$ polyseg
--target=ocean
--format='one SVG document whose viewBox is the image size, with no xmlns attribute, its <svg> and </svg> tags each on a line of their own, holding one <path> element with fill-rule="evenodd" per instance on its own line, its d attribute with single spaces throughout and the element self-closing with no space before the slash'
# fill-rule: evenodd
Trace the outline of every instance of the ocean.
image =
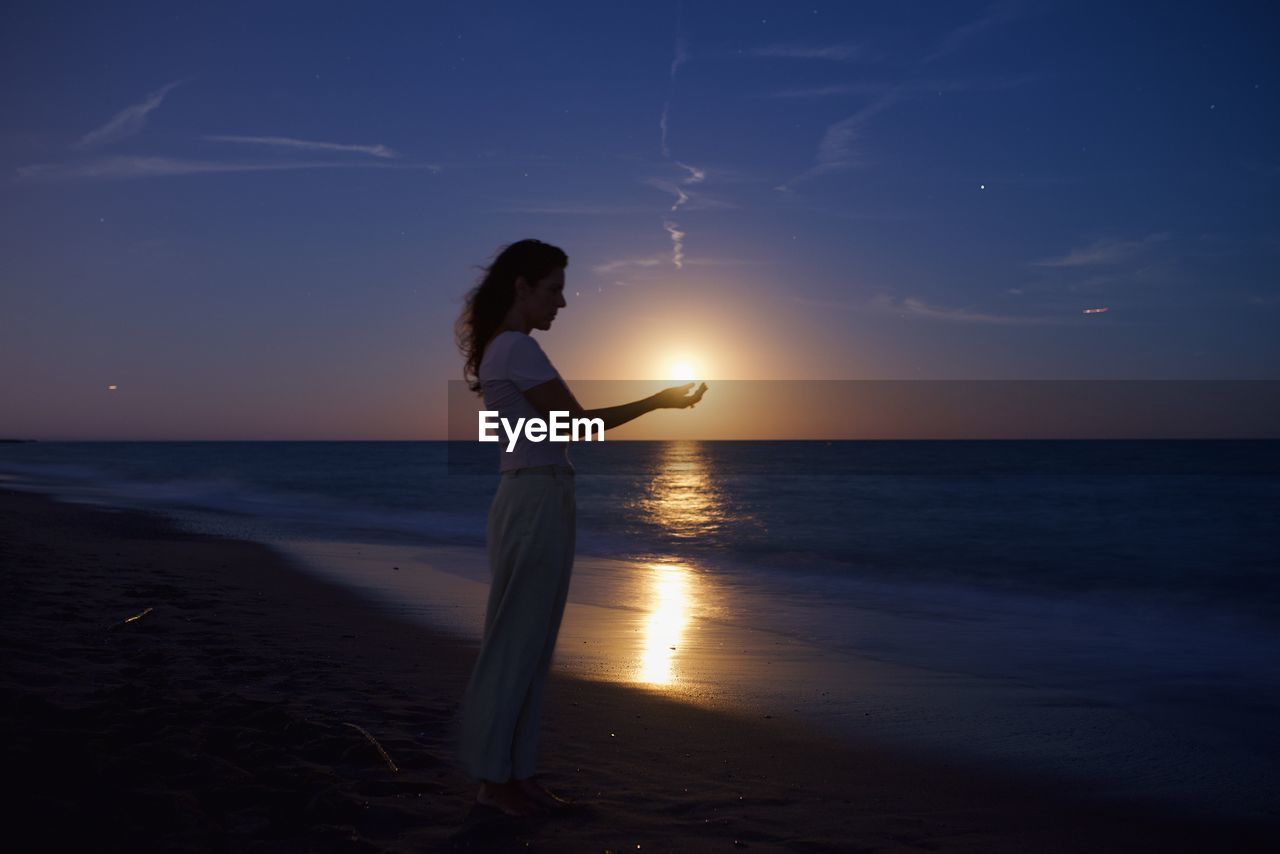
<svg viewBox="0 0 1280 854">
<path fill-rule="evenodd" d="M 829 724 L 1102 778 L 1118 790 L 1169 795 L 1221 808 L 1274 803 L 1280 741 L 1280 568 L 1280 441 L 818 442 L 621 442 L 574 446 L 579 508 L 579 566 L 570 600 L 598 613 L 639 612 L 628 585 L 645 572 L 677 572 L 702 597 L 682 621 L 703 619 L 710 637 L 754 657 L 752 666 L 730 666 L 723 657 L 681 663 L 675 641 L 668 672 L 687 675 L 702 696 L 732 695 L 746 708 L 788 707 Z M 496 453 L 478 469 L 457 460 L 475 450 L 443 442 L 0 443 L 0 486 L 51 493 L 70 500 L 159 511 L 192 529 L 277 543 L 353 546 L 404 555 L 428 548 L 471 558 L 434 564 L 482 586 L 485 517 L 496 483 Z M 437 586 L 384 588 L 383 597 L 431 597 Z M 480 621 L 472 603 L 446 629 Z M 762 680 L 765 658 L 791 661 Z M 565 659 L 588 672 L 594 665 L 571 650 Z M 353 585 L 369 580 L 352 568 Z"/>
<path fill-rule="evenodd" d="M 1280 441 L 1050 442 L 629 442 L 577 447 L 580 552 L 637 560 L 683 562 L 785 594 L 796 589 L 839 596 L 843 580 L 903 584 L 941 583 L 988 592 L 1019 591 L 1061 598 L 1107 594 L 1140 606 L 1155 603 L 1276 622 L 1280 612 Z M 0 444 L 0 474 L 9 485 L 172 512 L 256 536 L 484 545 L 485 516 L 497 477 L 451 472 L 445 442 L 143 442 Z"/>
</svg>

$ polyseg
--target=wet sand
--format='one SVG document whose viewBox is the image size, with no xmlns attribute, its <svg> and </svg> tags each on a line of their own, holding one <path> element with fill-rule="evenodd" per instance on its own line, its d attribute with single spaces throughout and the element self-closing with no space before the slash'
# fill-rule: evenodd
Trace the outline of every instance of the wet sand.
<svg viewBox="0 0 1280 854">
<path fill-rule="evenodd" d="M 1055 621 L 1051 601 L 1017 608 L 1018 627 L 1000 638 L 1022 649 L 971 645 L 991 603 L 963 599 L 952 589 L 945 607 L 913 606 L 896 591 L 862 588 L 857 605 L 792 601 L 681 563 L 636 561 L 579 554 L 557 649 L 557 668 L 566 675 L 644 689 L 708 708 L 787 721 L 798 727 L 926 761 L 1033 773 L 1102 797 L 1157 800 L 1206 814 L 1236 818 L 1280 815 L 1275 743 L 1265 720 L 1265 694 L 1242 703 L 1203 681 L 1195 684 L 1159 674 L 1160 652 L 1149 653 L 1146 668 L 1120 667 L 1106 675 L 1087 665 L 1079 683 L 1070 682 L 1072 645 L 1060 642 L 1066 633 L 1088 634 L 1089 654 L 1104 655 L 1114 647 L 1131 654 L 1135 638 L 1108 632 L 1079 610 Z M 394 615 L 478 644 L 488 589 L 487 555 L 478 547 L 280 539 L 269 542 L 307 570 L 371 599 Z M 812 632 L 836 612 L 859 634 L 862 644 L 822 644 Z M 1120 683 L 1136 693 L 1181 699 L 1167 708 L 1125 697 Z M 1269 659 L 1259 650 L 1254 669 L 1265 685 Z M 1009 669 L 1008 656 L 1030 655 L 1023 667 Z M 1185 645 L 1194 650 L 1197 637 L 1183 625 Z M 1044 674 L 1029 663 L 1038 659 L 1057 670 Z M 925 653 L 923 658 L 900 654 L 905 646 Z M 1145 620 L 1125 629 L 1150 630 Z M 964 612 L 965 606 L 978 609 L 979 620 Z"/>
<path fill-rule="evenodd" d="M 634 688 L 555 675 L 550 688 L 542 748 L 545 778 L 552 787 L 584 802 L 567 815 L 513 820 L 473 804 L 474 786 L 458 771 L 453 757 L 457 707 L 477 647 L 391 614 L 342 587 L 317 579 L 264 545 L 183 533 L 157 517 L 60 504 L 38 496 L 0 491 L 0 577 L 6 605 L 2 624 L 4 763 L 16 790 L 10 827 L 51 849 L 231 851 L 609 850 L 978 851 L 1141 851 L 1264 850 L 1278 839 L 1276 827 L 1199 818 L 1154 803 L 1102 801 L 1062 784 L 912 757 L 877 744 L 823 738 L 788 720 L 710 710 Z"/>
</svg>

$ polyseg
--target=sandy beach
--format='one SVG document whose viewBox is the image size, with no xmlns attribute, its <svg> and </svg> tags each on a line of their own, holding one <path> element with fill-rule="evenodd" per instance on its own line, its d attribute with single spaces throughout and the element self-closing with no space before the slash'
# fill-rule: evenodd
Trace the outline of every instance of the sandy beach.
<svg viewBox="0 0 1280 854">
<path fill-rule="evenodd" d="M 547 783 L 581 803 L 566 815 L 514 820 L 473 804 L 474 788 L 453 761 L 457 711 L 476 645 L 395 617 L 352 593 L 308 574 L 265 545 L 186 533 L 155 516 L 63 504 L 28 494 L 0 491 L 0 559 L 6 604 L 3 626 L 4 762 L 17 786 L 13 823 L 47 850 L 216 851 L 626 850 L 957 851 L 1157 851 L 1268 850 L 1277 828 L 1193 817 L 1154 803 L 1101 801 L 1051 782 L 906 757 L 877 744 L 827 740 L 790 721 L 709 710 L 624 686 L 553 676 L 541 749 Z"/>
</svg>

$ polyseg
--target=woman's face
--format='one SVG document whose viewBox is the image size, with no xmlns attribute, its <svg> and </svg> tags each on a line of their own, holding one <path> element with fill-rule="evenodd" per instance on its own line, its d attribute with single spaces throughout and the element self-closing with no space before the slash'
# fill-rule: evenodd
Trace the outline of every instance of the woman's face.
<svg viewBox="0 0 1280 854">
<path fill-rule="evenodd" d="M 532 287 L 520 288 L 526 316 L 533 328 L 545 330 L 549 328 L 559 309 L 568 305 L 564 299 L 565 273 L 563 268 L 552 273 Z"/>
</svg>

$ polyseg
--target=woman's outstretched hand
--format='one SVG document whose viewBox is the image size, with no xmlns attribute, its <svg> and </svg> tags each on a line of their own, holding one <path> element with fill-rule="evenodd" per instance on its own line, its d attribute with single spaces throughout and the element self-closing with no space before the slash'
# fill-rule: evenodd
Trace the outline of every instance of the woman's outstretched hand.
<svg viewBox="0 0 1280 854">
<path fill-rule="evenodd" d="M 704 381 L 692 394 L 688 393 L 695 384 L 691 382 L 682 385 L 666 389 L 656 394 L 653 398 L 656 408 L 666 408 L 681 409 L 691 407 L 700 401 L 708 388 Z"/>
</svg>

